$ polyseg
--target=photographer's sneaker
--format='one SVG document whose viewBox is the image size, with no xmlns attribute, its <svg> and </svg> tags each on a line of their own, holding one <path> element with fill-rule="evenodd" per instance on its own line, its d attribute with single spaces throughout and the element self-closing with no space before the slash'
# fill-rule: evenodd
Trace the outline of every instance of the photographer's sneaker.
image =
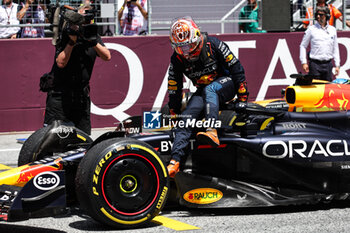
<svg viewBox="0 0 350 233">
<path fill-rule="evenodd" d="M 202 143 L 211 145 L 213 147 L 217 147 L 221 144 L 220 143 L 217 133 L 217 130 L 212 128 L 208 128 L 206 132 L 201 132 L 197 133 L 197 137 L 198 141 Z"/>
<path fill-rule="evenodd" d="M 167 167 L 169 175 L 172 178 L 176 177 L 174 176 L 179 172 L 180 166 L 180 164 L 177 160 L 176 162 L 173 158 L 173 161 L 172 159 Z"/>
</svg>

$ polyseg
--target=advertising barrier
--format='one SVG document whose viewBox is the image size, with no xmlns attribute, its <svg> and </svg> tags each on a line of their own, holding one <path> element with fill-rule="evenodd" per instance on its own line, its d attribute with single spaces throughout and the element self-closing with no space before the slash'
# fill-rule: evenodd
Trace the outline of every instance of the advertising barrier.
<svg viewBox="0 0 350 233">
<path fill-rule="evenodd" d="M 102 39 L 113 55 L 111 61 L 105 62 L 97 58 L 91 80 L 92 120 L 92 128 L 110 127 L 132 115 L 142 115 L 142 112 L 158 109 L 167 103 L 167 72 L 172 51 L 168 36 L 136 36 L 132 37 L 106 37 Z M 54 49 L 49 38 L 42 39 L 32 39 L 0 40 L 0 68 L 1 72 L 0 99 L 0 132 L 23 131 L 35 130 L 43 126 L 46 93 L 39 92 L 39 80 L 42 75 L 50 70 L 54 61 Z M 297 33 L 236 34 L 214 35 L 226 42 L 244 67 L 250 95 L 248 100 L 258 100 L 281 97 L 281 89 L 293 83 L 293 79 L 289 78 L 290 74 L 301 72 L 301 65 L 299 59 L 299 45 L 303 35 L 302 31 Z M 341 67 L 340 78 L 350 78 L 350 32 L 337 32 L 341 58 Z M 188 80 L 184 78 L 184 87 L 194 91 Z"/>
</svg>

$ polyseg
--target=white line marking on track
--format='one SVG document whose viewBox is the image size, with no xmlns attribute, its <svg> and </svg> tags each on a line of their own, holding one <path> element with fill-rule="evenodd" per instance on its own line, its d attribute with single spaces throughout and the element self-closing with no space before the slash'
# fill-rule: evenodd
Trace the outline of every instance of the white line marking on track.
<svg viewBox="0 0 350 233">
<path fill-rule="evenodd" d="M 4 152 L 15 151 L 20 151 L 21 148 L 16 148 L 18 149 L 0 149 L 0 152 Z"/>
</svg>

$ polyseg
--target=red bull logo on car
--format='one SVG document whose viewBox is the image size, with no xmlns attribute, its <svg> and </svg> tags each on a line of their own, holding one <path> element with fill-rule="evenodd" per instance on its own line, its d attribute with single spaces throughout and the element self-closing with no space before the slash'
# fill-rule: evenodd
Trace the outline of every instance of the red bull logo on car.
<svg viewBox="0 0 350 233">
<path fill-rule="evenodd" d="M 314 105 L 319 109 L 326 108 L 326 109 L 338 111 L 339 110 L 349 110 L 350 108 L 349 102 L 350 98 L 350 87 L 347 86 L 349 85 L 331 84 L 326 84 L 328 85 L 324 85 L 324 92 L 323 97 Z"/>
<path fill-rule="evenodd" d="M 223 197 L 223 193 L 219 190 L 211 188 L 200 188 L 198 189 L 190 190 L 183 195 L 183 198 L 188 202 L 196 204 L 208 204 L 213 203 L 218 201 Z"/>
<path fill-rule="evenodd" d="M 61 162 L 62 158 L 59 158 L 54 161 L 54 164 L 49 165 L 41 164 L 32 164 L 26 165 L 19 167 L 0 173 L 0 185 L 6 184 L 7 185 L 13 185 L 22 187 L 30 180 L 37 175 L 44 172 L 62 170 L 63 166 Z"/>
<path fill-rule="evenodd" d="M 43 164 L 35 165 L 29 165 L 20 171 L 19 177 L 17 181 L 17 184 L 24 184 L 26 183 L 35 176 L 41 173 L 49 171 L 62 170 L 63 167 L 61 163 L 59 162 L 63 159 L 61 158 L 59 158 L 54 161 L 55 165 L 53 166 L 41 165 Z"/>
<path fill-rule="evenodd" d="M 313 112 L 336 111 L 340 111 L 349 110 L 350 108 L 349 99 L 350 101 L 350 85 L 348 84 L 325 83 L 325 84 L 310 85 L 304 86 L 289 86 L 286 91 L 286 100 L 289 105 L 289 111 L 306 112 Z"/>
</svg>

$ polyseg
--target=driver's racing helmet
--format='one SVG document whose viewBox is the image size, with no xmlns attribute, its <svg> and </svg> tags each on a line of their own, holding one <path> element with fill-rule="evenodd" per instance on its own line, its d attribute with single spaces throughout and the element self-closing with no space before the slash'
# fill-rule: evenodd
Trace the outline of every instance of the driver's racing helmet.
<svg viewBox="0 0 350 233">
<path fill-rule="evenodd" d="M 203 46 L 203 37 L 201 33 L 199 28 L 190 16 L 186 16 L 184 17 L 178 18 L 174 20 L 170 29 L 170 38 L 171 44 L 174 49 L 176 53 L 180 55 L 186 59 L 192 61 L 198 60 L 201 50 Z"/>
</svg>

